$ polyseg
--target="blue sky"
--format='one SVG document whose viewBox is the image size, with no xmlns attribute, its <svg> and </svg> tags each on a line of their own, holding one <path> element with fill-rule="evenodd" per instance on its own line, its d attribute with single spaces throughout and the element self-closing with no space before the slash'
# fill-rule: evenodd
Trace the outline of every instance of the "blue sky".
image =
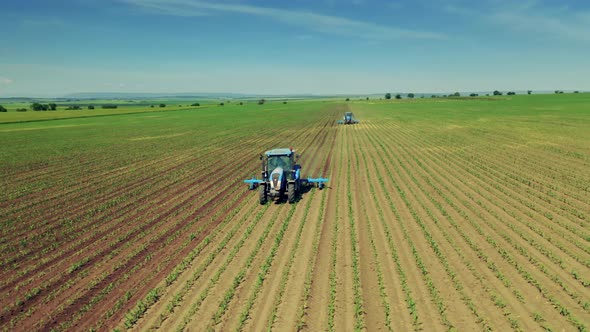
<svg viewBox="0 0 590 332">
<path fill-rule="evenodd" d="M 3 26 L 0 32 L 0 96 L 56 96 L 77 92 L 224 92 L 273 94 L 298 93 L 336 94 L 399 92 L 436 92 L 506 90 L 590 90 L 590 0 L 541 1 L 481 0 L 397 0 L 205 0 L 6 0 L 0 2 Z"/>
</svg>

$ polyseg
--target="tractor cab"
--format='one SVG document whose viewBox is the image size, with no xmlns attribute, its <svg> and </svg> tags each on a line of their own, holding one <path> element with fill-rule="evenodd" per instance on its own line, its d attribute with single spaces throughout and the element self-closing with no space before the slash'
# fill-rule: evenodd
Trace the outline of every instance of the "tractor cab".
<svg viewBox="0 0 590 332">
<path fill-rule="evenodd" d="M 267 169 L 272 170 L 277 169 L 275 168 L 280 167 L 285 170 L 291 169 L 293 164 L 292 156 L 284 155 L 280 155 L 272 154 L 274 155 L 267 156 Z"/>
<path fill-rule="evenodd" d="M 351 112 L 345 112 L 344 119 L 345 123 L 352 123 L 353 119 L 353 113 Z"/>
<path fill-rule="evenodd" d="M 275 178 L 280 182 L 284 180 L 294 180 L 295 176 L 294 172 L 297 168 L 296 161 L 297 154 L 290 148 L 280 148 L 266 151 L 261 158 L 263 161 L 263 177 L 271 179 Z"/>
</svg>

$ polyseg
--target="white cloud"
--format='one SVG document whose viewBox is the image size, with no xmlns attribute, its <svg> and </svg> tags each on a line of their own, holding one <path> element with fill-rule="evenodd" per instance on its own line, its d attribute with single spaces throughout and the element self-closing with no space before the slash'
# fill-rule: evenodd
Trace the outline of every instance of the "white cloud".
<svg viewBox="0 0 590 332">
<path fill-rule="evenodd" d="M 590 12 L 576 11 L 567 6 L 553 7 L 542 7 L 536 0 L 530 0 L 518 4 L 516 3 L 500 1 L 491 2 L 486 7 L 482 1 L 482 8 L 474 9 L 449 3 L 442 7 L 444 11 L 451 14 L 463 16 L 478 22 L 486 22 L 498 27 L 511 30 L 520 33 L 529 33 L 562 39 L 586 42 L 590 41 Z"/>
<path fill-rule="evenodd" d="M 526 32 L 542 33 L 547 35 L 581 41 L 590 41 L 590 22 L 576 19 L 567 15 L 564 17 L 552 16 L 541 13 L 530 12 L 528 13 L 502 11 L 504 12 L 498 12 L 490 16 L 490 20 L 494 23 L 501 25 L 510 27 L 515 30 Z"/>
<path fill-rule="evenodd" d="M 196 0 L 120 0 L 144 9 L 170 15 L 185 16 L 199 16 L 220 13 L 234 13 L 264 17 L 287 24 L 319 32 L 375 40 L 410 39 L 446 39 L 446 35 L 436 32 L 405 29 L 335 16 L 321 14 L 305 11 L 287 10 L 275 8 L 247 5 L 209 2 Z"/>
<path fill-rule="evenodd" d="M 206 16 L 211 14 L 209 10 L 203 9 L 199 10 L 198 8 L 185 8 L 182 3 L 175 4 L 156 1 L 127 0 L 123 0 L 123 1 L 137 5 L 138 5 L 143 9 L 149 12 L 153 13 L 157 13 L 166 15 L 181 16 L 189 17 L 196 16 Z"/>
<path fill-rule="evenodd" d="M 12 84 L 14 81 L 11 79 L 6 78 L 4 77 L 0 77 L 0 84 L 9 85 L 7 84 Z"/>
</svg>

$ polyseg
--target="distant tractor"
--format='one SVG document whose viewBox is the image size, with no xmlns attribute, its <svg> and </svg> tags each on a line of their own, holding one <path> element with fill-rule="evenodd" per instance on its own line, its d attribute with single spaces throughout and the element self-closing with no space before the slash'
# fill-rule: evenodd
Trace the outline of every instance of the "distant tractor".
<svg viewBox="0 0 590 332">
<path fill-rule="evenodd" d="M 355 124 L 360 122 L 354 117 L 354 116 L 352 112 L 345 112 L 343 119 L 336 121 L 340 124 Z"/>
<path fill-rule="evenodd" d="M 301 178 L 301 166 L 296 162 L 299 157 L 292 148 L 277 148 L 265 152 L 260 158 L 262 162 L 261 180 L 255 178 L 244 180 L 245 183 L 249 184 L 249 189 L 253 190 L 259 187 L 259 203 L 265 205 L 269 199 L 279 201 L 286 196 L 288 203 L 294 203 L 304 188 L 316 184 L 319 189 L 323 189 L 328 179 L 324 178 Z"/>
</svg>

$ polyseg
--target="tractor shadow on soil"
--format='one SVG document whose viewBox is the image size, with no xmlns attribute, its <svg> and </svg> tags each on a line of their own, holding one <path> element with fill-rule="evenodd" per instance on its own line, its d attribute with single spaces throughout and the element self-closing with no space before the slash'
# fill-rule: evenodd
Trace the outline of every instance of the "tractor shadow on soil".
<svg viewBox="0 0 590 332">
<path fill-rule="evenodd" d="M 327 190 L 332 188 L 329 186 L 325 186 L 321 189 L 318 188 L 313 186 L 302 186 L 299 193 L 296 198 L 294 204 L 298 203 L 303 197 L 303 196 L 309 192 L 313 189 L 318 190 Z M 273 202 L 277 205 L 284 204 L 288 203 L 288 200 L 286 196 L 285 196 Z"/>
</svg>

